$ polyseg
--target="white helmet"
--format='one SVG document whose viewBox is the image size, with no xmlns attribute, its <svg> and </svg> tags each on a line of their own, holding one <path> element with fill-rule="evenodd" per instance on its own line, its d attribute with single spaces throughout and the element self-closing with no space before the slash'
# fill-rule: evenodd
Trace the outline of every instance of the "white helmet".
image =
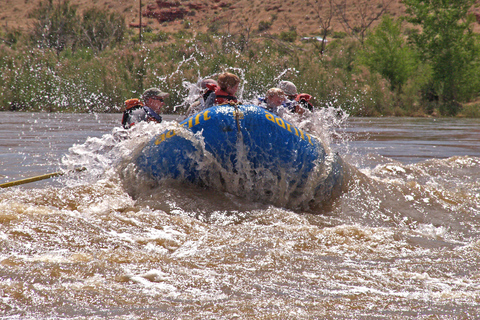
<svg viewBox="0 0 480 320">
<path fill-rule="evenodd" d="M 278 85 L 278 88 L 282 89 L 285 93 L 285 94 L 289 96 L 293 95 L 297 95 L 297 89 L 295 85 L 292 82 L 288 81 L 280 81 Z"/>
</svg>

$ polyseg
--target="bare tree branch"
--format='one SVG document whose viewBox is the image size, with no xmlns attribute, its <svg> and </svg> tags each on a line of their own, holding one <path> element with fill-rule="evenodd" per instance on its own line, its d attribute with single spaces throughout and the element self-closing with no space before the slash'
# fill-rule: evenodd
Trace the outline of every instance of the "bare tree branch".
<svg viewBox="0 0 480 320">
<path fill-rule="evenodd" d="M 372 25 L 376 21 L 388 10 L 388 7 L 396 0 L 382 0 L 381 5 L 377 2 L 373 3 L 367 0 L 331 0 L 334 2 L 339 19 L 346 32 L 359 40 L 363 44 L 365 38 L 368 30 Z M 350 21 L 360 21 L 358 25 L 352 25 Z M 354 19 L 353 16 L 359 16 Z"/>
<path fill-rule="evenodd" d="M 322 38 L 320 53 L 323 55 L 326 45 L 327 40 L 326 40 L 329 30 L 331 26 L 331 23 L 335 14 L 335 5 L 334 0 L 327 0 L 326 2 L 321 0 L 315 0 L 313 4 L 309 2 L 307 3 L 312 6 L 312 7 L 316 13 L 319 20 L 321 30 Z"/>
</svg>

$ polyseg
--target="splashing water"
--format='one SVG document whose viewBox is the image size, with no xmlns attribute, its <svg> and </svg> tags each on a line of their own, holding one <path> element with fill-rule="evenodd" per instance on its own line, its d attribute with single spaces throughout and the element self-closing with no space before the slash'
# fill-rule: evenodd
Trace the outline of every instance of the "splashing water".
<svg viewBox="0 0 480 320">
<path fill-rule="evenodd" d="M 46 149 L 55 154 L 55 142 L 67 144 L 61 165 L 67 170 L 84 165 L 86 171 L 57 178 L 52 182 L 29 188 L 17 187 L 0 191 L 0 309 L 4 318 L 17 319 L 74 318 L 182 318 L 255 319 L 278 318 L 292 319 L 329 318 L 335 319 L 472 318 L 477 316 L 480 287 L 478 265 L 480 254 L 480 149 L 477 135 L 479 122 L 447 118 L 444 123 L 431 125 L 428 119 L 352 119 L 335 108 L 323 108 L 305 116 L 288 119 L 301 129 L 318 136 L 332 152 L 340 151 L 348 169 L 348 186 L 338 198 L 315 211 L 289 210 L 281 206 L 256 202 L 224 192 L 173 181 L 149 185 L 126 175 L 134 172 L 129 161 L 151 138 L 166 130 L 177 127 L 174 116 L 167 116 L 162 124 L 141 123 L 128 131 L 120 128 L 120 114 L 115 128 L 105 128 L 102 134 L 81 140 L 67 133 L 84 121 L 86 115 L 70 115 L 48 120 L 44 114 L 35 115 L 36 122 L 17 113 L 6 113 L 7 124 L 1 128 L 3 154 L 33 136 L 20 161 L 28 161 L 34 148 L 37 162 Z M 385 130 L 397 125 L 419 135 L 400 141 L 406 134 Z M 363 125 L 370 138 L 366 147 L 359 144 Z M 232 187 L 248 189 L 250 181 L 232 180 Z M 43 145 L 45 133 L 63 131 L 49 136 L 50 144 Z M 23 124 L 13 133 L 8 133 L 13 123 Z M 58 165 L 53 155 L 48 161 Z M 135 188 L 137 193 L 132 196 L 130 188 Z M 423 158 L 426 148 L 430 158 Z"/>
</svg>

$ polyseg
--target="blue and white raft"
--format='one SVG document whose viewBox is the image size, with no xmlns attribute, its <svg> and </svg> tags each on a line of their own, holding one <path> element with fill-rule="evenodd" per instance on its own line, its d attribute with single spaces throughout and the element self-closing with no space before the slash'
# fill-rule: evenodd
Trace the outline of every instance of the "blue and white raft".
<svg viewBox="0 0 480 320">
<path fill-rule="evenodd" d="M 222 105 L 207 109 L 182 121 L 178 128 L 166 131 L 153 138 L 142 150 L 135 160 L 137 167 L 140 171 L 157 180 L 172 179 L 191 182 L 203 186 L 227 192 L 256 201 L 266 202 L 288 207 L 301 207 L 316 200 L 322 202 L 329 199 L 335 193 L 340 190 L 343 178 L 342 159 L 336 154 L 328 154 L 322 144 L 318 139 L 262 108 L 252 105 Z"/>
</svg>

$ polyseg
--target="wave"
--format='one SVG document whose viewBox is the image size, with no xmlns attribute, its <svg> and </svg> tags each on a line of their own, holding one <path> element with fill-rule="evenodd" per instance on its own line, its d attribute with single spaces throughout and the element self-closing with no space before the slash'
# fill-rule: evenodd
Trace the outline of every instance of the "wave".
<svg viewBox="0 0 480 320">
<path fill-rule="evenodd" d="M 355 154 L 342 154 L 346 167 L 345 183 L 342 194 L 331 200 L 312 203 L 313 195 L 305 196 L 302 204 L 295 203 L 296 213 L 319 215 L 318 223 L 325 225 L 354 224 L 359 223 L 374 227 L 394 227 L 417 228 L 422 225 L 429 225 L 467 234 L 472 237 L 478 234 L 479 226 L 478 216 L 480 205 L 479 158 L 466 156 L 443 159 L 433 159 L 412 164 L 406 164 L 376 155 L 361 156 L 372 158 L 368 161 L 378 163 L 372 168 L 360 168 L 356 164 Z M 178 129 L 176 122 L 165 122 L 159 125 L 143 123 L 128 131 L 118 128 L 100 138 L 90 138 L 83 144 L 73 146 L 62 162 L 68 168 L 83 166 L 88 170 L 66 180 L 66 185 L 74 186 L 106 179 L 121 185 L 138 206 L 154 208 L 170 213 L 179 212 L 206 221 L 222 212 L 231 219 L 243 219 L 247 212 L 254 210 L 264 210 L 272 204 L 279 208 L 289 208 L 288 196 L 280 184 L 272 188 L 272 183 L 265 177 L 264 181 L 252 180 L 245 174 L 235 177 L 224 178 L 228 183 L 222 188 L 206 188 L 172 180 L 156 181 L 140 175 L 131 161 L 152 138 L 165 130 Z M 323 134 L 321 138 L 330 149 L 332 141 L 348 138 L 335 136 L 335 127 L 342 124 L 345 119 L 339 121 L 338 112 L 316 114 L 314 122 L 303 119 L 297 123 L 301 128 L 312 127 Z M 248 193 L 248 184 L 263 183 L 270 192 L 267 198 Z"/>
</svg>

